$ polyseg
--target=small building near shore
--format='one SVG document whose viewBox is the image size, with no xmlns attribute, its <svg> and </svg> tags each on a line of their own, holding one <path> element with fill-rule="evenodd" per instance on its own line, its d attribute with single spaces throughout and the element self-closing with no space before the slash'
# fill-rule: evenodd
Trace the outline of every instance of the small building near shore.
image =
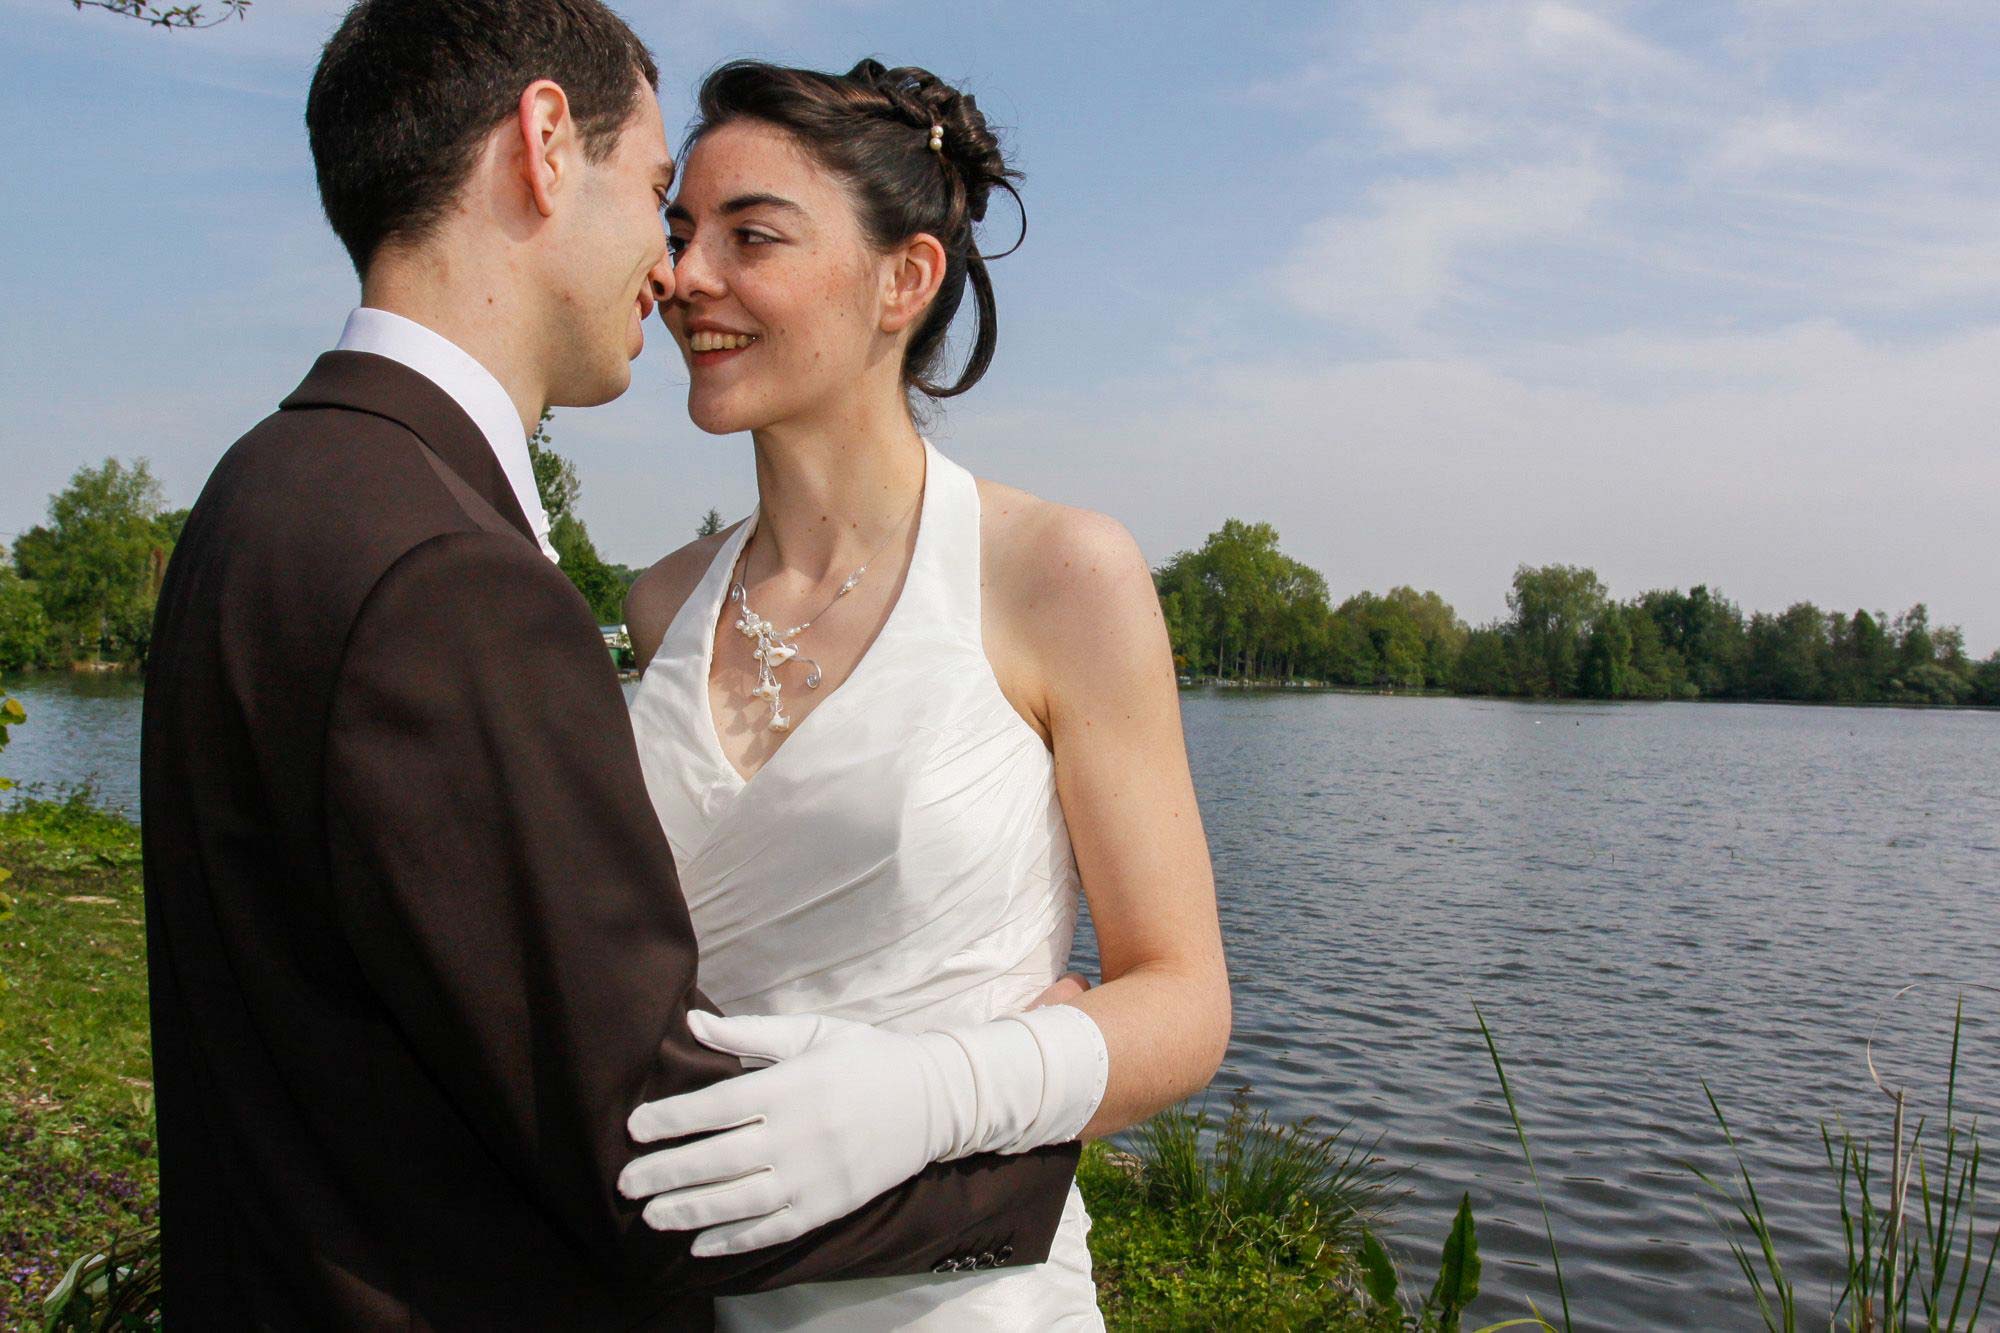
<svg viewBox="0 0 2000 1333">
<path fill-rule="evenodd" d="M 600 631 L 616 668 L 622 672 L 633 670 L 636 664 L 627 626 L 622 624 L 600 625 Z"/>
</svg>

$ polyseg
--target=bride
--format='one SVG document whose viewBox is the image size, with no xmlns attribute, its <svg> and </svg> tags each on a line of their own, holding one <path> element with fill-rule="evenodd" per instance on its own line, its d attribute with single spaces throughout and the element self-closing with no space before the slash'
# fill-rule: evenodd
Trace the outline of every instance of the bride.
<svg viewBox="0 0 2000 1333">
<path fill-rule="evenodd" d="M 973 236 L 992 191 L 1014 178 L 974 101 L 923 71 L 863 62 L 845 76 L 736 61 L 706 79 L 670 219 L 677 293 L 661 310 L 690 368 L 689 415 L 705 432 L 751 434 L 759 504 L 748 520 L 666 556 L 633 586 L 627 620 L 645 670 L 631 712 L 651 797 L 674 851 L 700 943 L 702 989 L 727 1014 L 821 1013 L 909 1031 L 993 1018 L 1032 1005 L 1064 971 L 1082 891 L 1099 940 L 1103 984 L 1067 999 L 1099 1026 L 1110 1061 L 1104 1092 L 1085 1137 L 1116 1131 L 1207 1085 L 1226 1047 L 1230 1009 L 1209 859 L 1186 760 L 1168 642 L 1146 562 L 1119 523 L 974 477 L 918 434 L 911 404 L 971 389 L 996 346 L 993 290 Z M 820 1284 L 719 1301 L 723 1329 L 1099 1328 L 1082 1205 L 1074 1187 L 1048 1263 L 1036 1267 Z M 947 333 L 970 288 L 974 328 L 968 359 L 956 377 L 943 374 Z"/>
</svg>

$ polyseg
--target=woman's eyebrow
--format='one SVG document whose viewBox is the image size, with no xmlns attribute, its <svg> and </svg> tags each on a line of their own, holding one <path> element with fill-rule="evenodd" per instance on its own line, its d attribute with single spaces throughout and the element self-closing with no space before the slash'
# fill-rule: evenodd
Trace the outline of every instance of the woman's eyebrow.
<svg viewBox="0 0 2000 1333">
<path fill-rule="evenodd" d="M 780 209 L 803 215 L 806 210 L 791 200 L 770 193 L 753 193 L 734 197 L 722 205 L 720 211 L 726 215 L 761 207 Z"/>
</svg>

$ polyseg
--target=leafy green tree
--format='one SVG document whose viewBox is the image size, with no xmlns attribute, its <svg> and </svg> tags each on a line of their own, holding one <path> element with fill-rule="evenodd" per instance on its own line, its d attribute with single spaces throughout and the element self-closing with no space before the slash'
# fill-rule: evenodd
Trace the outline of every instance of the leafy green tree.
<svg viewBox="0 0 2000 1333">
<path fill-rule="evenodd" d="M 52 649 L 52 629 L 34 586 L 18 576 L 12 566 L 0 559 L 0 670 L 19 670 L 46 664 Z"/>
<path fill-rule="evenodd" d="M 1655 622 L 1663 650 L 1678 657 L 1688 689 L 1694 696 L 1711 697 L 1741 695 L 1745 636 L 1744 622 L 1736 606 L 1704 585 L 1696 585 L 1684 594 L 1676 590 L 1657 590 L 1643 594 L 1638 603 Z"/>
<path fill-rule="evenodd" d="M 1427 655 L 1425 637 L 1408 599 L 1362 591 L 1343 602 L 1337 614 L 1358 624 L 1366 635 L 1370 651 L 1369 662 L 1374 671 L 1368 679 L 1350 679 L 1350 683 L 1389 689 L 1421 689 L 1425 684 Z"/>
<path fill-rule="evenodd" d="M 1588 627 L 1579 678 L 1579 692 L 1587 697 L 1609 699 L 1626 698 L 1630 690 L 1632 635 L 1622 608 L 1615 605 L 1606 605 Z"/>
<path fill-rule="evenodd" d="M 1164 598 L 1173 595 L 1171 606 L 1162 600 L 1176 654 L 1189 670 L 1227 678 L 1254 679 L 1281 668 L 1298 653 L 1301 618 L 1290 613 L 1289 602 L 1316 595 L 1324 605 L 1324 579 L 1277 551 L 1278 534 L 1272 525 L 1229 519 L 1194 552 L 1180 552 L 1155 572 L 1155 585 Z"/>
<path fill-rule="evenodd" d="M 1843 702 L 1856 702 L 1879 698 L 1895 670 L 1895 649 L 1882 625 L 1881 618 L 1858 608 L 1850 618 L 1835 613 L 1829 617 L 1830 658 L 1827 687 L 1828 697 Z"/>
<path fill-rule="evenodd" d="M 1384 600 L 1398 607 L 1416 629 L 1423 645 L 1423 684 L 1433 688 L 1447 688 L 1453 678 L 1457 656 L 1463 647 L 1469 632 L 1464 622 L 1436 591 L 1418 592 L 1410 586 L 1397 586 L 1390 589 Z"/>
<path fill-rule="evenodd" d="M 21 535 L 14 551 L 17 573 L 35 583 L 44 610 L 71 654 L 81 648 L 105 658 L 143 662 L 149 639 L 153 607 L 168 551 L 161 492 L 144 458 L 129 466 L 112 457 L 99 468 L 79 468 L 66 489 L 50 498 L 49 523 Z"/>
<path fill-rule="evenodd" d="M 1932 632 L 1934 660 L 1941 666 L 1958 674 L 1965 674 L 1971 664 L 1965 652 L 1963 631 L 1957 626 L 1942 626 Z"/>
<path fill-rule="evenodd" d="M 1920 665 L 1907 673 L 1903 681 L 1902 697 L 1911 702 L 1951 705 L 1970 701 L 1976 695 L 1976 686 L 1968 676 L 1952 670 L 1939 662 L 1928 662 Z"/>
<path fill-rule="evenodd" d="M 1906 674 L 1935 660 L 1935 644 L 1930 630 L 1928 610 L 1926 604 L 1918 603 L 1898 617 L 1894 626 L 1897 645 L 1897 666 L 1900 673 Z"/>
<path fill-rule="evenodd" d="M 1303 666 L 1307 669 L 1318 654 L 1329 615 L 1327 583 L 1321 572 L 1286 557 L 1279 565 L 1273 632 L 1273 664 L 1282 663 L 1275 673 L 1284 680 L 1298 680 Z"/>
<path fill-rule="evenodd" d="M 1381 659 L 1362 615 L 1349 599 L 1329 617 L 1322 645 L 1320 673 L 1324 679 L 1337 684 L 1361 687 L 1374 687 L 1383 673 Z"/>
<path fill-rule="evenodd" d="M 723 530 L 724 521 L 720 512 L 716 508 L 710 507 L 705 513 L 697 529 L 696 536 L 700 538 L 719 534 Z"/>
<path fill-rule="evenodd" d="M 1751 697 L 1797 701 L 1822 699 L 1826 663 L 1830 657 L 1825 616 L 1810 602 L 1800 602 L 1778 615 L 1754 613 L 1747 630 L 1747 684 Z"/>
<path fill-rule="evenodd" d="M 584 598 L 601 625 L 621 622 L 624 599 L 634 577 L 633 570 L 608 564 L 600 557 L 581 517 L 574 511 L 581 495 L 581 482 L 572 463 L 554 450 L 547 430 L 553 414 L 545 410 L 528 442 L 539 498 L 550 519 L 549 541 L 558 554 L 561 568 Z"/>
<path fill-rule="evenodd" d="M 1489 695 L 1510 695 L 1518 692 L 1509 651 L 1509 629 L 1503 624 L 1493 624 L 1470 631 L 1455 666 L 1453 687 L 1462 693 Z"/>
<path fill-rule="evenodd" d="M 1207 631 L 1209 617 L 1208 591 L 1200 569 L 1200 558 L 1197 553 L 1182 550 L 1154 571 L 1154 580 L 1178 671 L 1185 674 L 1201 674 L 1205 672 L 1210 649 Z"/>
<path fill-rule="evenodd" d="M 1620 607 L 1631 642 L 1631 655 L 1625 697 L 1652 699 L 1690 697 L 1694 691 L 1686 680 L 1684 665 L 1678 653 L 1664 644 L 1656 621 L 1639 602 L 1631 602 Z"/>
<path fill-rule="evenodd" d="M 1555 564 L 1538 567 L 1518 566 L 1507 601 L 1519 646 L 1523 685 L 1532 694 L 1566 696 L 1576 691 L 1586 629 L 1601 611 L 1608 595 L 1606 589 L 1593 570 L 1579 566 Z"/>
<path fill-rule="evenodd" d="M 1971 670 L 1972 701 L 1985 705 L 2000 706 L 2000 649 Z"/>
</svg>

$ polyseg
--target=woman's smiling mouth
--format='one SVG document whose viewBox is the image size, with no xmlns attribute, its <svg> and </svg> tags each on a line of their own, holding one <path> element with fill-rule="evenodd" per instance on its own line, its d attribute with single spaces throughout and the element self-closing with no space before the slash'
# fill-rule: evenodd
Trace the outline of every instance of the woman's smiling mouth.
<svg viewBox="0 0 2000 1333">
<path fill-rule="evenodd" d="M 697 353 L 737 350 L 747 347 L 757 339 L 755 335 L 730 333 L 707 330 L 697 330 L 688 335 L 690 350 Z"/>
</svg>

